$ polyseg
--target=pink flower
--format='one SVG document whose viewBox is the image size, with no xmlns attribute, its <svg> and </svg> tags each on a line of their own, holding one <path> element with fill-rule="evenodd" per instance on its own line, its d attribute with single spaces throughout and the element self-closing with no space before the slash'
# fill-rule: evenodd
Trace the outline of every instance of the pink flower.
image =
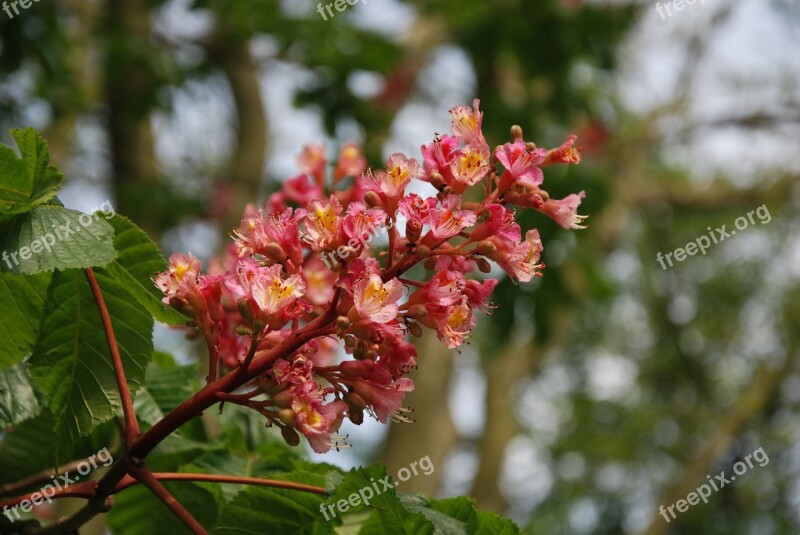
<svg viewBox="0 0 800 535">
<path fill-rule="evenodd" d="M 499 282 L 497 279 L 487 279 L 482 282 L 472 279 L 466 281 L 466 286 L 463 293 L 466 295 L 471 307 L 479 309 L 483 312 L 488 313 L 493 306 L 487 304 L 487 300 L 492 293 Z"/>
<path fill-rule="evenodd" d="M 307 174 L 301 174 L 296 177 L 283 182 L 282 189 L 286 199 L 299 205 L 304 206 L 312 200 L 321 198 L 323 194 L 322 189 L 316 184 L 312 183 Z"/>
<path fill-rule="evenodd" d="M 439 173 L 444 181 L 444 184 L 433 184 L 437 188 L 452 184 L 453 178 L 450 169 L 451 163 L 457 152 L 461 141 L 456 137 L 448 135 L 444 135 L 435 139 L 433 143 L 421 147 L 423 162 L 424 172 L 421 177 L 425 181 L 431 182 L 431 173 Z"/>
<path fill-rule="evenodd" d="M 302 251 L 300 243 L 297 219 L 293 216 L 291 207 L 279 213 L 270 213 L 265 215 L 263 211 L 254 212 L 253 206 L 249 205 L 239 228 L 233 231 L 233 236 L 239 257 L 243 257 L 258 254 L 265 256 L 273 262 L 282 263 L 288 258 L 296 266 L 302 262 Z"/>
<path fill-rule="evenodd" d="M 399 203 L 399 211 L 408 219 L 415 219 L 422 222 L 426 220 L 438 204 L 438 200 L 434 197 L 430 197 L 423 199 L 417 194 L 412 193 L 405 196 Z"/>
<path fill-rule="evenodd" d="M 362 244 L 367 244 L 374 236 L 380 232 L 386 221 L 386 213 L 378 209 L 367 209 L 363 203 L 357 202 L 352 202 L 348 207 L 346 216 L 343 218 L 341 228 L 348 245 L 351 245 L 354 241 L 356 249 Z"/>
<path fill-rule="evenodd" d="M 484 138 L 481 131 L 483 115 L 479 110 L 479 100 L 475 98 L 472 109 L 466 106 L 457 106 L 449 110 L 452 121 L 452 126 L 455 136 L 467 143 L 471 143 L 476 140 Z"/>
<path fill-rule="evenodd" d="M 543 249 L 538 230 L 533 229 L 526 232 L 526 239 L 514 249 L 501 266 L 512 276 L 523 282 L 528 282 L 535 276 L 541 275 L 537 270 L 544 268 L 543 264 L 539 263 L 540 256 Z"/>
<path fill-rule="evenodd" d="M 466 284 L 463 274 L 456 271 L 443 270 L 437 272 L 427 284 L 417 290 L 410 296 L 408 301 L 409 305 L 419 304 L 427 307 L 432 305 L 437 306 L 450 306 L 461 300 Z"/>
<path fill-rule="evenodd" d="M 501 191 L 505 191 L 517 181 L 533 186 L 539 186 L 543 181 L 543 173 L 538 166 L 543 162 L 547 153 L 544 149 L 535 149 L 529 152 L 526 145 L 522 140 L 517 140 L 512 143 L 507 143 L 496 148 L 495 157 L 505 168 L 499 186 Z"/>
<path fill-rule="evenodd" d="M 377 323 L 386 323 L 395 318 L 398 312 L 397 302 L 403 293 L 403 285 L 398 279 L 393 279 L 384 284 L 379 275 L 374 274 L 357 282 L 353 290 L 354 305 L 360 317 L 372 320 Z"/>
<path fill-rule="evenodd" d="M 476 142 L 465 146 L 456 153 L 450 164 L 450 170 L 453 177 L 453 182 L 450 186 L 453 193 L 461 194 L 468 187 L 477 183 L 485 177 L 490 171 L 489 157 L 490 157 L 488 144 Z"/>
<path fill-rule="evenodd" d="M 583 190 L 578 194 L 571 194 L 560 200 L 548 199 L 538 211 L 553 219 L 557 224 L 566 229 L 583 229 L 588 228 L 582 224 L 589 216 L 578 215 L 577 210 L 583 198 L 585 198 L 585 192 Z"/>
<path fill-rule="evenodd" d="M 490 204 L 487 208 L 489 217 L 472 231 L 471 237 L 473 241 L 480 241 L 492 237 L 511 242 L 518 243 L 521 238 L 521 230 L 514 216 L 514 212 L 498 204 Z"/>
<path fill-rule="evenodd" d="M 580 163 L 581 159 L 580 153 L 580 149 L 575 149 L 574 144 L 577 139 L 577 136 L 573 134 L 569 134 L 564 144 L 557 148 L 549 150 L 542 164 L 544 166 L 557 163 L 576 164 Z"/>
<path fill-rule="evenodd" d="M 298 165 L 301 170 L 314 178 L 318 187 L 323 188 L 325 184 L 325 170 L 327 163 L 327 159 L 325 155 L 326 149 L 325 145 L 321 144 L 308 144 L 303 147 L 302 152 L 298 155 L 297 160 Z"/>
<path fill-rule="evenodd" d="M 477 218 L 474 212 L 460 209 L 460 197 L 452 194 L 446 197 L 442 202 L 440 207 L 431 212 L 428 218 L 425 222 L 430 225 L 432 237 L 438 240 L 448 239 L 458 234 L 463 230 L 475 224 Z"/>
<path fill-rule="evenodd" d="M 158 275 L 154 281 L 155 284 L 165 295 L 163 302 L 168 305 L 172 296 L 187 297 L 191 290 L 197 286 L 198 277 L 200 276 L 201 265 L 200 261 L 191 254 L 187 256 L 179 253 L 175 253 L 170 256 L 168 270 Z"/>
<path fill-rule="evenodd" d="M 366 188 L 376 192 L 381 200 L 387 213 L 393 216 L 397 208 L 397 204 L 404 194 L 405 188 L 412 179 L 417 177 L 419 165 L 416 159 L 407 157 L 399 152 L 390 156 L 386 164 L 387 171 L 381 171 L 376 174 L 371 173 L 367 175 L 368 180 L 364 183 Z"/>
<path fill-rule="evenodd" d="M 303 294 L 305 285 L 300 275 L 294 274 L 283 280 L 280 275 L 281 267 L 275 264 L 259 273 L 253 282 L 251 291 L 252 297 L 262 314 L 267 316 L 281 312 Z"/>
<path fill-rule="evenodd" d="M 342 145 L 339 155 L 339 159 L 334 174 L 334 180 L 337 181 L 347 176 L 357 177 L 362 174 L 367 167 L 367 162 L 360 147 L 356 143 L 349 142 Z"/>
<path fill-rule="evenodd" d="M 318 400 L 308 395 L 301 395 L 293 400 L 292 407 L 295 413 L 295 419 L 297 430 L 305 436 L 313 450 L 317 453 L 325 453 L 338 444 L 337 437 L 332 436 L 340 427 L 348 405 L 339 399 L 324 405 Z"/>
<path fill-rule="evenodd" d="M 337 240 L 341 219 L 339 215 L 342 211 L 342 206 L 332 194 L 327 202 L 317 200 L 311 201 L 308 206 L 309 209 L 301 212 L 301 217 L 304 217 L 306 234 L 305 241 L 319 248 L 324 248 L 333 244 Z"/>
<path fill-rule="evenodd" d="M 303 276 L 305 284 L 305 296 L 311 304 L 319 306 L 327 304 L 334 295 L 334 286 L 338 277 L 336 273 L 326 266 L 315 253 L 307 259 L 303 267 Z"/>
</svg>

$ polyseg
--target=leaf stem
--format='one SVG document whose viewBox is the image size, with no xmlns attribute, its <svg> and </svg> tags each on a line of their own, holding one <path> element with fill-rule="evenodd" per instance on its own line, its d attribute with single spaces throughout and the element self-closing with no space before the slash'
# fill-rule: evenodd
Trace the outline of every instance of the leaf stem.
<svg viewBox="0 0 800 535">
<path fill-rule="evenodd" d="M 228 484 L 249 485 L 294 490 L 322 495 L 327 495 L 325 488 L 317 486 L 289 481 L 240 476 L 231 476 L 210 474 L 188 473 L 155 472 L 151 475 L 159 481 L 177 481 L 200 482 L 223 483 Z M 116 487 L 115 492 L 119 492 L 138 483 L 132 476 L 126 476 Z"/>
<path fill-rule="evenodd" d="M 205 528 L 200 523 L 163 485 L 159 480 L 155 478 L 151 472 L 145 468 L 132 466 L 130 470 L 135 478 L 146 487 L 158 498 L 163 502 L 178 519 L 182 521 L 191 532 L 196 535 L 209 535 Z"/>
<path fill-rule="evenodd" d="M 134 411 L 132 398 L 130 392 L 109 312 L 92 268 L 86 268 L 85 272 L 100 314 L 107 340 L 122 404 L 125 423 L 125 440 L 126 450 L 130 448 L 141 433 L 139 425 Z"/>
</svg>

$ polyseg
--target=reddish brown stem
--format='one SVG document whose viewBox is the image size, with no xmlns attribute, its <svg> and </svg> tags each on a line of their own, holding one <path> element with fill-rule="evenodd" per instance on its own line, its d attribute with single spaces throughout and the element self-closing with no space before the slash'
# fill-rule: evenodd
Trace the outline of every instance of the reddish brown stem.
<svg viewBox="0 0 800 535">
<path fill-rule="evenodd" d="M 259 486 L 276 488 L 280 488 L 323 495 L 327 494 L 326 490 L 322 487 L 288 481 L 239 476 L 230 476 L 209 474 L 189 473 L 152 473 L 152 476 L 159 481 L 174 481 L 205 482 Z M 115 492 L 119 492 L 138 483 L 132 476 L 126 476 L 116 487 Z"/>
<path fill-rule="evenodd" d="M 172 513 L 185 524 L 188 529 L 195 535 L 208 535 L 208 533 L 202 525 L 185 508 L 153 475 L 149 470 L 143 468 L 131 469 L 135 478 L 146 487 L 169 508 Z"/>
<path fill-rule="evenodd" d="M 209 369 L 206 381 L 207 384 L 216 381 L 218 374 L 218 366 L 219 360 L 218 347 L 214 342 L 214 341 L 208 331 L 205 335 L 205 339 L 209 354 Z"/>
<path fill-rule="evenodd" d="M 396 236 L 396 230 L 394 221 L 392 225 L 389 229 L 388 244 L 388 256 L 386 266 L 387 270 L 391 268 L 393 263 L 394 257 L 394 252 Z"/>
<path fill-rule="evenodd" d="M 69 485 L 60 489 L 54 488 L 54 494 L 48 497 L 51 499 L 73 497 L 90 499 L 95 497 L 95 483 L 91 481 Z M 7 507 L 12 507 L 19 504 L 25 500 L 32 501 L 32 497 L 36 496 L 37 501 L 46 499 L 39 490 L 12 498 L 0 501 L 0 509 Z"/>
<path fill-rule="evenodd" d="M 130 448 L 141 433 L 139 425 L 134 411 L 132 398 L 128 386 L 121 357 L 109 313 L 103 296 L 92 268 L 86 268 L 85 272 L 100 314 L 107 340 L 122 405 L 125 422 L 125 441 L 126 449 Z"/>
</svg>

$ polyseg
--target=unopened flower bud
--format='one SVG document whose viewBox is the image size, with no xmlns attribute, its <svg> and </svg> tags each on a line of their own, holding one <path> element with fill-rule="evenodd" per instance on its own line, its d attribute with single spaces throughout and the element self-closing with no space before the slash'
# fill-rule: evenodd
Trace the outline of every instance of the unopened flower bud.
<svg viewBox="0 0 800 535">
<path fill-rule="evenodd" d="M 535 143 L 531 142 L 527 142 L 526 145 L 526 150 L 529 152 L 533 152 L 537 147 Z"/>
<path fill-rule="evenodd" d="M 489 273 L 491 270 L 491 264 L 484 258 L 477 258 L 476 261 L 477 266 L 479 270 L 483 273 Z"/>
<path fill-rule="evenodd" d="M 444 179 L 441 174 L 437 172 L 433 172 L 429 174 L 429 180 L 432 186 L 440 190 L 446 185 Z"/>
<path fill-rule="evenodd" d="M 476 248 L 476 252 L 482 255 L 488 255 L 494 253 L 497 249 L 494 243 L 488 240 L 483 240 L 479 242 Z"/>
<path fill-rule="evenodd" d="M 298 433 L 291 427 L 281 427 L 281 433 L 284 439 L 288 445 L 292 446 L 296 446 L 300 444 L 300 439 Z"/>
<path fill-rule="evenodd" d="M 363 341 L 359 340 L 353 352 L 354 359 L 362 360 L 368 358 L 370 355 L 367 346 Z"/>
<path fill-rule="evenodd" d="M 267 245 L 265 251 L 267 257 L 277 263 L 281 263 L 285 261 L 287 257 L 287 255 L 283 248 L 277 243 L 273 242 L 268 244 Z"/>
<path fill-rule="evenodd" d="M 371 208 L 379 207 L 382 206 L 382 202 L 379 196 L 376 192 L 372 191 L 365 192 L 364 199 L 365 203 Z"/>
<path fill-rule="evenodd" d="M 520 194 L 514 191 L 512 191 L 503 196 L 503 200 L 508 203 L 511 204 L 518 204 L 520 200 Z"/>
<path fill-rule="evenodd" d="M 350 408 L 356 411 L 360 411 L 366 408 L 366 402 L 358 393 L 352 392 L 346 396 L 346 402 Z"/>
<path fill-rule="evenodd" d="M 362 425 L 364 418 L 363 411 L 359 410 L 352 410 L 348 412 L 348 416 L 352 423 L 356 425 Z"/>
<path fill-rule="evenodd" d="M 355 337 L 351 335 L 348 335 L 344 337 L 345 346 L 348 348 L 352 348 L 356 346 L 357 341 Z"/>
<path fill-rule="evenodd" d="M 411 244 L 416 243 L 419 238 L 420 238 L 423 226 L 417 219 L 412 218 L 407 221 L 406 226 L 406 237 Z"/>
<path fill-rule="evenodd" d="M 417 323 L 413 322 L 408 324 L 408 329 L 411 335 L 417 337 L 421 337 L 422 335 L 422 330 L 421 326 Z"/>
<path fill-rule="evenodd" d="M 279 411 L 278 416 L 281 422 L 282 422 L 288 426 L 293 426 L 295 423 L 295 413 L 291 408 L 286 408 Z"/>
<path fill-rule="evenodd" d="M 523 131 L 521 127 L 521 126 L 514 124 L 510 129 L 510 135 L 513 140 L 519 140 L 523 139 Z"/>
<path fill-rule="evenodd" d="M 253 320 L 255 316 L 255 307 L 253 302 L 246 298 L 240 298 L 237 302 L 238 311 L 242 318 L 248 323 L 252 324 Z"/>
<path fill-rule="evenodd" d="M 347 317 L 343 316 L 339 316 L 338 318 L 337 316 L 336 323 L 338 328 L 343 330 L 348 328 L 351 326 L 351 322 Z"/>
<path fill-rule="evenodd" d="M 273 395 L 272 396 L 271 400 L 274 405 L 281 408 L 289 408 L 293 399 L 294 399 L 295 395 L 292 389 L 287 388 Z"/>
<path fill-rule="evenodd" d="M 252 335 L 252 330 L 249 326 L 242 324 L 241 324 L 237 326 L 235 330 L 236 334 L 243 336 L 247 336 Z"/>
<path fill-rule="evenodd" d="M 169 305 L 173 308 L 187 315 L 191 316 L 195 316 L 196 310 L 189 304 L 187 300 L 181 297 L 176 296 L 172 296 L 169 300 Z"/>
<path fill-rule="evenodd" d="M 430 247 L 429 247 L 425 245 L 419 245 L 416 249 L 416 253 L 418 257 L 422 259 L 426 258 L 430 255 L 431 251 Z"/>
<path fill-rule="evenodd" d="M 409 316 L 416 319 L 421 318 L 427 315 L 427 310 L 424 305 L 416 304 L 409 307 L 408 312 Z"/>
</svg>

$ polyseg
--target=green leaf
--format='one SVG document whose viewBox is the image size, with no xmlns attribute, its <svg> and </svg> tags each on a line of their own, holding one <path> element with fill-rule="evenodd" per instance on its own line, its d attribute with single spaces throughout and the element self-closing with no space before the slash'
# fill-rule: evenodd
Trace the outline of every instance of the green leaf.
<svg viewBox="0 0 800 535">
<path fill-rule="evenodd" d="M 46 470 L 53 470 L 58 464 L 55 457 L 55 442 L 49 439 L 52 435 L 54 420 L 49 410 L 45 409 L 38 415 L 12 428 L 5 429 L 0 446 L 0 484 L 14 482 Z M 118 432 L 113 424 L 109 423 L 99 429 L 90 437 L 80 439 L 70 446 L 70 460 L 85 458 L 110 444 L 113 436 Z"/>
<path fill-rule="evenodd" d="M 162 302 L 163 295 L 154 285 L 150 278 L 167 269 L 167 263 L 154 242 L 140 229 L 128 219 L 122 216 L 117 215 L 108 221 L 115 230 L 114 245 L 119 255 L 115 261 L 105 267 L 131 294 L 142 305 L 159 321 L 169 324 L 177 324 L 184 323 L 190 319 L 171 308 L 167 308 Z"/>
<path fill-rule="evenodd" d="M 0 214 L 6 215 L 23 213 L 53 198 L 60 188 L 63 176 L 55 167 L 49 164 L 49 151 L 46 143 L 39 133 L 31 128 L 10 130 L 23 156 L 19 159 L 13 149 L 0 144 Z"/>
<path fill-rule="evenodd" d="M 49 164 L 49 150 L 46 142 L 37 131 L 30 127 L 23 129 L 12 129 L 11 133 L 19 147 L 27 173 L 29 182 L 32 186 L 32 191 L 29 202 L 30 206 L 35 206 L 54 198 L 61 186 L 63 175 L 58 169 Z"/>
<path fill-rule="evenodd" d="M 22 362 L 4 370 L 0 370 L 0 428 L 5 428 L 22 422 L 37 415 L 42 407 L 42 396 L 35 387 L 30 376 L 27 363 Z"/>
<path fill-rule="evenodd" d="M 217 523 L 212 531 L 213 535 L 262 535 L 266 533 L 307 534 L 321 535 L 334 533 L 334 527 L 338 524 L 338 520 L 326 521 L 320 508 L 323 503 L 323 496 L 310 493 L 290 490 L 259 487 L 246 487 L 222 509 Z M 283 479 L 322 486 L 326 483 L 323 475 L 306 472 L 292 472 L 279 477 Z"/>
<path fill-rule="evenodd" d="M 52 434 L 53 422 L 52 415 L 48 410 L 38 416 L 23 423 L 11 430 L 6 430 L 0 447 L 0 483 L 6 483 L 19 480 L 39 471 L 54 467 L 55 463 L 52 445 L 52 441 L 43 441 L 42 437 L 48 437 Z"/>
<path fill-rule="evenodd" d="M 166 367 L 150 361 L 145 373 L 144 386 L 138 390 L 134 398 L 134 407 L 139 421 L 152 426 L 193 394 L 195 379 L 197 375 L 197 365 Z"/>
<path fill-rule="evenodd" d="M 0 338 L 5 341 L 0 346 L 0 369 L 16 364 L 30 354 L 37 337 L 51 275 L 42 273 L 34 276 L 25 276 L 0 273 L 0 303 L 4 303 L 0 310 Z"/>
<path fill-rule="evenodd" d="M 111 358 L 99 311 L 84 273 L 76 269 L 54 273 L 49 290 L 44 321 L 30 363 L 33 377 L 49 399 L 49 405 L 54 415 L 54 427 L 58 458 L 62 459 L 70 444 L 80 436 L 88 435 L 94 428 L 118 414 L 121 405 Z M 129 387 L 134 392 L 142 383 L 145 369 L 153 354 L 152 334 L 153 319 L 138 303 L 131 299 L 128 291 L 101 269 L 96 269 L 96 276 L 110 314 Z"/>
<path fill-rule="evenodd" d="M 494 513 L 482 511 L 476 511 L 475 517 L 467 523 L 467 529 L 470 534 L 479 535 L 517 535 L 521 532 L 517 525 L 509 519 L 500 516 Z"/>
<path fill-rule="evenodd" d="M 2 256 L 0 270 L 24 274 L 33 274 L 57 269 L 82 268 L 93 266 L 105 266 L 117 256 L 113 246 L 113 227 L 97 215 L 93 216 L 52 204 L 39 206 L 24 214 L 17 216 L 0 226 L 0 249 Z"/>
<path fill-rule="evenodd" d="M 368 533 L 411 533 L 415 534 L 425 531 L 431 524 L 421 513 L 408 510 L 399 499 L 395 490 L 395 483 L 387 475 L 384 466 L 377 464 L 367 467 L 355 468 L 346 473 L 341 481 L 336 484 L 334 493 L 325 503 L 328 512 L 337 514 L 358 512 L 368 506 L 378 510 L 367 521 L 364 526 Z M 378 528 L 383 531 L 371 531 Z"/>
<path fill-rule="evenodd" d="M 405 494 L 400 497 L 402 503 L 407 510 L 413 513 L 421 513 L 433 526 L 432 532 L 436 535 L 467 535 L 466 526 L 466 522 L 455 517 L 446 512 L 430 507 L 427 497 L 417 494 Z M 460 498 L 466 502 L 466 506 L 463 510 L 468 511 L 474 514 L 474 506 L 467 498 Z M 454 512 L 461 513 L 462 508 Z"/>
</svg>

